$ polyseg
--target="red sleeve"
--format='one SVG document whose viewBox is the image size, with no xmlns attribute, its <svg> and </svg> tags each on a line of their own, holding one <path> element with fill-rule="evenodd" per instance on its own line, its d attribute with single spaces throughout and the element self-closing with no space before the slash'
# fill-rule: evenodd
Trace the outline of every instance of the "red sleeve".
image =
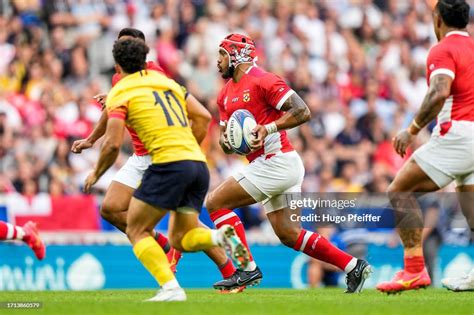
<svg viewBox="0 0 474 315">
<path fill-rule="evenodd" d="M 219 125 L 223 125 L 225 121 L 227 121 L 229 117 L 226 110 L 227 96 L 224 97 L 224 92 L 223 94 L 224 88 L 219 94 L 217 98 L 217 102 L 219 113 L 220 122 Z"/>
<path fill-rule="evenodd" d="M 442 74 L 450 76 L 454 80 L 456 74 L 456 70 L 455 61 L 451 52 L 448 46 L 441 43 L 432 48 L 429 53 L 427 60 L 427 76 L 428 86 L 432 78 L 432 77 L 438 74 Z"/>
<path fill-rule="evenodd" d="M 264 99 L 265 99 L 266 103 L 279 110 L 283 104 L 294 92 L 280 77 L 272 73 L 267 73 L 260 81 L 260 90 Z"/>
<path fill-rule="evenodd" d="M 165 73 L 162 67 L 157 63 L 153 61 L 148 61 L 146 67 L 147 70 L 153 70 L 159 72 L 163 74 L 165 74 Z"/>
<path fill-rule="evenodd" d="M 120 80 L 121 79 L 121 75 L 119 73 L 115 73 L 112 78 L 112 87 L 116 85 Z"/>
<path fill-rule="evenodd" d="M 108 112 L 108 119 L 115 118 L 123 120 L 126 120 L 127 116 L 127 110 L 125 106 L 123 106 L 118 108 L 111 110 L 113 111 Z"/>
</svg>

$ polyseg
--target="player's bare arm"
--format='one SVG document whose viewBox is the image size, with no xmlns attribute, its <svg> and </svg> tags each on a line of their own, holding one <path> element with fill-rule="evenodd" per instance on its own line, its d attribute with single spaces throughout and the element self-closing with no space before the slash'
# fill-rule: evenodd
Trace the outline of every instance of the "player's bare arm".
<svg viewBox="0 0 474 315">
<path fill-rule="evenodd" d="M 111 118 L 107 123 L 104 142 L 102 146 L 98 162 L 95 168 L 86 179 L 84 187 L 84 192 L 89 193 L 92 187 L 100 178 L 113 164 L 116 160 L 118 156 L 119 152 L 123 139 L 123 135 L 125 124 L 124 120 L 116 118 Z"/>
<path fill-rule="evenodd" d="M 265 138 L 268 134 L 282 130 L 290 129 L 298 126 L 310 120 L 311 116 L 310 110 L 302 98 L 298 94 L 294 93 L 282 104 L 281 110 L 286 112 L 282 117 L 278 119 L 273 123 L 264 126 L 260 125 L 256 126 L 254 130 L 256 137 L 252 144 L 253 150 L 258 150 L 263 146 L 263 142 Z"/>
<path fill-rule="evenodd" d="M 74 153 L 80 154 L 84 150 L 91 148 L 97 140 L 101 138 L 105 133 L 107 127 L 107 123 L 108 117 L 107 112 L 104 110 L 98 122 L 91 133 L 87 138 L 74 141 L 70 150 Z"/>
<path fill-rule="evenodd" d="M 207 134 L 208 127 L 211 120 L 211 115 L 207 109 L 192 95 L 190 93 L 186 99 L 187 103 L 188 117 L 191 123 L 192 132 L 194 136 L 199 144 L 203 141 Z"/>
<path fill-rule="evenodd" d="M 415 120 L 421 129 L 425 127 L 429 123 L 438 115 L 442 108 L 446 100 L 451 94 L 451 86 L 453 79 L 447 75 L 441 74 L 434 76 L 430 84 L 430 88 L 425 98 L 419 111 L 415 117 Z"/>
<path fill-rule="evenodd" d="M 416 115 L 413 121 L 407 129 L 400 132 L 397 135 L 393 140 L 393 145 L 395 150 L 401 157 L 405 156 L 407 147 L 411 144 L 413 140 L 419 132 L 422 129 L 438 115 L 442 108 L 444 103 L 451 93 L 451 85 L 453 80 L 449 75 L 440 74 L 433 77 L 430 83 L 430 87 L 424 99 L 420 109 Z"/>
</svg>

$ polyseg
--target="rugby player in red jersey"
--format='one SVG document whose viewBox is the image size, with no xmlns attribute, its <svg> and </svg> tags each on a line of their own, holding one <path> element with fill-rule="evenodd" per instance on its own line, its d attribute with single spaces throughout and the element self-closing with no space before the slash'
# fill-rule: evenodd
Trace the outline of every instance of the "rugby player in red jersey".
<svg viewBox="0 0 474 315">
<path fill-rule="evenodd" d="M 23 241 L 26 245 L 32 249 L 37 259 L 41 260 L 45 258 L 46 247 L 41 239 L 37 230 L 36 223 L 29 221 L 22 227 L 14 225 L 4 221 L 0 221 L 0 241 L 11 240 L 18 240 Z"/>
<path fill-rule="evenodd" d="M 238 34 L 230 34 L 221 42 L 217 66 L 224 79 L 229 79 L 217 98 L 220 114 L 221 134 L 220 143 L 225 153 L 233 153 L 228 143 L 226 132 L 226 122 L 233 112 L 239 109 L 246 109 L 252 113 L 258 125 L 254 130 L 256 137 L 252 145 L 253 150 L 247 157 L 250 163 L 243 171 L 236 174 L 226 180 L 207 196 L 206 206 L 217 228 L 227 223 L 234 226 L 239 237 L 248 249 L 243 225 L 233 209 L 259 202 L 263 204 L 269 220 L 275 232 L 283 244 L 312 257 L 334 265 L 346 272 L 347 293 L 360 292 L 366 277 L 369 276 L 371 268 L 367 262 L 353 257 L 337 248 L 319 234 L 302 229 L 298 223 L 289 220 L 291 211 L 286 193 L 300 193 L 304 175 L 304 167 L 301 159 L 290 143 L 285 130 L 299 126 L 310 119 L 310 112 L 302 98 L 289 87 L 281 78 L 258 67 L 253 62 L 256 55 L 254 42 L 251 38 Z M 236 282 L 242 285 L 250 285 L 258 283 L 262 278 L 262 273 L 251 257 L 251 262 L 243 274 L 239 274 L 237 281 L 222 280 L 215 284 L 215 288 L 229 288 Z"/>
<path fill-rule="evenodd" d="M 431 281 L 426 269 L 423 254 L 422 226 L 420 210 L 416 200 L 412 193 L 417 192 L 430 192 L 438 190 L 456 180 L 461 207 L 471 229 L 474 229 L 474 70 L 474 41 L 465 30 L 469 20 L 470 6 L 464 0 L 441 0 L 437 4 L 433 13 L 434 29 L 439 43 L 430 50 L 427 60 L 427 78 L 429 89 L 420 108 L 410 126 L 398 134 L 392 141 L 398 155 L 405 156 L 407 148 L 413 141 L 418 133 L 434 119 L 438 119 L 430 140 L 414 152 L 413 156 L 401 169 L 388 189 L 389 197 L 394 208 L 400 215 L 398 219 L 398 229 L 404 248 L 404 269 L 396 273 L 393 280 L 378 284 L 377 289 L 383 292 L 392 293 L 429 286 Z M 474 289 L 474 271 L 463 280 Z"/>
<path fill-rule="evenodd" d="M 127 225 L 127 211 L 129 203 L 134 192 L 138 186 L 145 171 L 151 163 L 150 156 L 134 130 L 127 126 L 135 152 L 128 160 L 124 166 L 119 170 L 108 188 L 101 207 L 101 216 L 124 233 Z M 207 133 L 207 128 L 211 118 L 210 114 L 200 102 L 189 93 L 186 100 L 189 119 L 192 121 L 192 132 L 199 144 L 204 139 Z M 107 112 L 103 111 L 102 115 L 97 125 L 87 139 L 78 140 L 73 143 L 71 151 L 75 153 L 79 153 L 83 150 L 92 147 L 95 142 L 104 135 L 107 124 Z M 204 252 L 216 263 L 224 279 L 233 279 L 232 276 L 238 272 L 231 261 L 226 255 L 223 249 L 216 247 Z M 172 270 L 176 272 L 176 265 L 181 257 L 181 253 L 170 246 L 168 238 L 155 230 L 155 239 L 167 254 Z M 131 28 L 126 28 L 121 30 L 118 37 L 120 39 L 128 37 L 139 38 L 145 41 L 145 35 L 139 30 Z M 151 70 L 164 72 L 162 68 L 153 61 L 149 61 L 146 66 L 147 70 Z M 234 285 L 232 290 L 223 290 L 223 293 L 235 293 L 240 292 L 246 287 Z M 120 73 L 115 73 L 112 79 L 112 85 L 115 85 L 121 78 Z M 95 97 L 101 104 L 105 103 L 106 95 L 99 95 Z"/>
</svg>

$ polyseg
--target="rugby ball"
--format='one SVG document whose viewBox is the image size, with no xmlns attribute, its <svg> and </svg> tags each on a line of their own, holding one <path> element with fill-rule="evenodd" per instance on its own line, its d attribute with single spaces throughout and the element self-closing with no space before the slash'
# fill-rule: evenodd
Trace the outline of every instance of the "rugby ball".
<svg viewBox="0 0 474 315">
<path fill-rule="evenodd" d="M 243 155 L 248 155 L 251 151 L 251 146 L 250 148 L 251 141 L 254 137 L 252 131 L 257 125 L 256 121 L 254 117 L 248 110 L 241 109 L 235 111 L 228 120 L 226 129 L 227 137 L 230 146 L 234 152 Z"/>
</svg>

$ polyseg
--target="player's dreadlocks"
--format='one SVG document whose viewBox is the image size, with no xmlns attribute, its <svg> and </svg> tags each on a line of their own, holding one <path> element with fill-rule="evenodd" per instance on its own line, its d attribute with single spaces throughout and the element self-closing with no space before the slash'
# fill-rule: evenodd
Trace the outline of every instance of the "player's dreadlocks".
<svg viewBox="0 0 474 315">
<path fill-rule="evenodd" d="M 124 39 L 115 41 L 113 48 L 113 54 L 115 62 L 121 66 L 123 70 L 127 73 L 133 73 L 145 69 L 146 57 L 149 51 L 149 47 L 141 40 L 136 38 L 130 39 Z"/>
</svg>

